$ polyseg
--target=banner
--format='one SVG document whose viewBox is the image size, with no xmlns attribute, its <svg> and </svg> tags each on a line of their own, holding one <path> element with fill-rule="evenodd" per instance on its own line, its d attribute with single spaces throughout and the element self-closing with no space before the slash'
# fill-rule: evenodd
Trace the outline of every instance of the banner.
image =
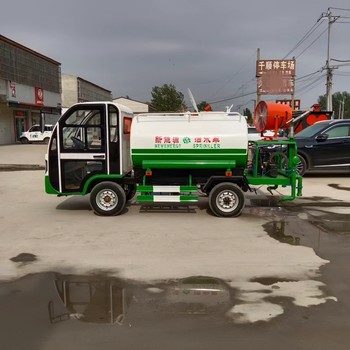
<svg viewBox="0 0 350 350">
<path fill-rule="evenodd" d="M 291 60 L 257 60 L 256 72 L 257 82 L 257 90 L 260 95 L 267 94 L 273 94 L 277 95 L 282 94 L 288 94 L 290 95 L 294 93 L 295 59 Z"/>
</svg>

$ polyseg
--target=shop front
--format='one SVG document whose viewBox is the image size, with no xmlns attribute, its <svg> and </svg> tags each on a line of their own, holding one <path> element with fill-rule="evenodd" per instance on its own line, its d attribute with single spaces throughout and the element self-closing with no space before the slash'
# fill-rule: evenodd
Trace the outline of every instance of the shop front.
<svg viewBox="0 0 350 350">
<path fill-rule="evenodd" d="M 21 84 L 17 84 L 13 82 L 7 82 L 7 87 L 6 100 L 2 99 L 0 110 L 0 144 L 9 144 L 19 142 L 21 133 L 28 130 L 32 126 L 40 123 L 40 112 L 43 111 L 49 120 L 53 123 L 58 120 L 61 110 L 61 94 L 50 92 L 38 87 L 32 87 Z"/>
</svg>

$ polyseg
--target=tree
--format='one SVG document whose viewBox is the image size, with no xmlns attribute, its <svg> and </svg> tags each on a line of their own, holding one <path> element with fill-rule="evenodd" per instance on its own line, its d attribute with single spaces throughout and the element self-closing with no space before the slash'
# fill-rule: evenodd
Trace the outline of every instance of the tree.
<svg viewBox="0 0 350 350">
<path fill-rule="evenodd" d="M 252 113 L 249 108 L 245 108 L 243 111 L 243 115 L 247 117 L 247 123 L 249 124 L 253 124 L 253 118 Z"/>
<path fill-rule="evenodd" d="M 345 92 L 337 92 L 332 95 L 332 101 L 334 113 L 335 118 L 339 118 L 340 114 L 343 114 L 344 118 L 350 118 L 350 93 L 343 91 Z M 321 106 L 322 111 L 327 109 L 327 95 L 323 95 L 318 97 L 318 102 Z M 343 103 L 344 105 L 344 113 L 340 113 L 343 109 Z"/>
<path fill-rule="evenodd" d="M 175 86 L 171 84 L 165 84 L 161 87 L 157 86 L 154 86 L 151 93 L 152 97 L 151 103 L 157 112 L 178 112 L 183 111 L 186 107 L 184 100 L 184 96 L 181 92 L 176 90 Z"/>
</svg>

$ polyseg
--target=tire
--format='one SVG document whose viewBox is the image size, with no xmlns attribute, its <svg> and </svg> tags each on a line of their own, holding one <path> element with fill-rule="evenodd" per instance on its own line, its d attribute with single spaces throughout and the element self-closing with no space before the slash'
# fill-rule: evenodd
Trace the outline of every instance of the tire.
<svg viewBox="0 0 350 350">
<path fill-rule="evenodd" d="M 241 189 L 236 185 L 232 183 L 221 183 L 215 186 L 211 191 L 209 195 L 209 204 L 210 208 L 214 215 L 221 217 L 232 217 L 240 215 L 244 207 L 245 203 L 245 198 L 243 193 Z"/>
<path fill-rule="evenodd" d="M 20 142 L 23 144 L 28 144 L 29 142 L 27 138 L 24 137 L 20 139 Z"/>
<path fill-rule="evenodd" d="M 307 163 L 304 157 L 300 155 L 297 156 L 301 159 L 300 160 L 298 164 L 297 162 L 296 169 L 296 173 L 301 176 L 303 176 L 307 170 Z"/>
<path fill-rule="evenodd" d="M 47 138 L 43 138 L 45 139 L 43 140 L 45 144 L 48 144 L 50 139 L 49 137 L 45 137 Z"/>
<path fill-rule="evenodd" d="M 120 214 L 124 208 L 126 203 L 126 196 L 124 191 L 121 186 L 115 183 L 111 182 L 103 182 L 96 185 L 92 190 L 90 196 L 90 204 L 92 208 L 97 215 L 106 216 L 111 216 Z"/>
</svg>

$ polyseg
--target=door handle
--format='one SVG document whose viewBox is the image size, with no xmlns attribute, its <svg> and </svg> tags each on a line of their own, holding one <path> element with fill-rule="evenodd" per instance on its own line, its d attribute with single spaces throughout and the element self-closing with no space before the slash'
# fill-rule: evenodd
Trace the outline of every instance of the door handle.
<svg viewBox="0 0 350 350">
<path fill-rule="evenodd" d="M 96 159 L 105 159 L 105 155 L 94 155 L 93 158 Z"/>
</svg>

